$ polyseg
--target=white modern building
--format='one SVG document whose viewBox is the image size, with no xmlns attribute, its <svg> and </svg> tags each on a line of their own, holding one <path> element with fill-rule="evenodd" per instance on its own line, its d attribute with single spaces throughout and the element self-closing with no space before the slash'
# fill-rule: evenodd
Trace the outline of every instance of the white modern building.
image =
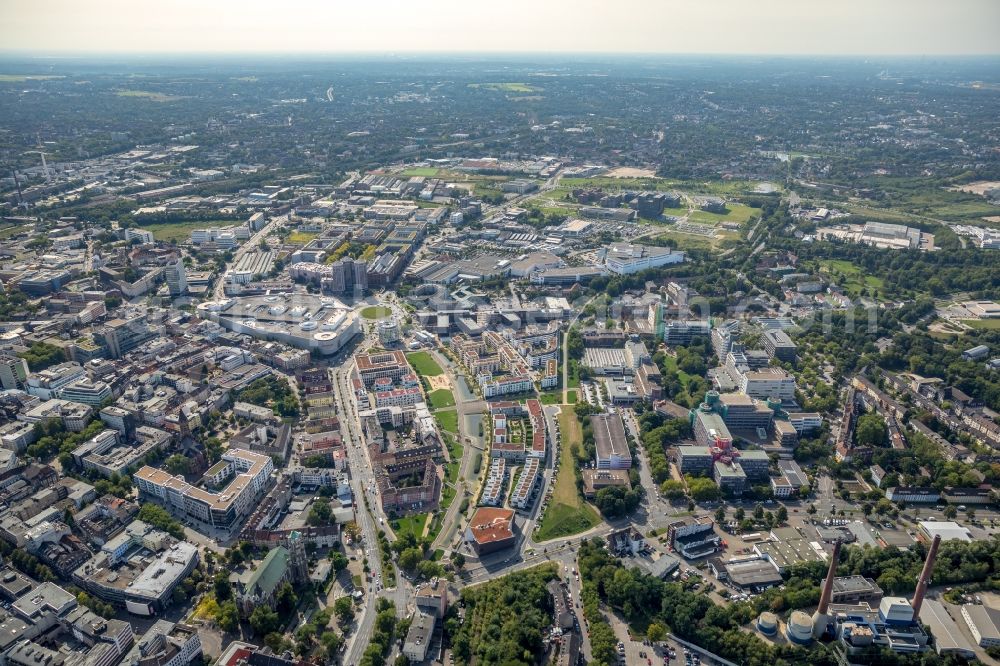
<svg viewBox="0 0 1000 666">
<path fill-rule="evenodd" d="M 685 253 L 673 250 L 669 248 L 625 243 L 616 243 L 598 252 L 598 260 L 609 272 L 617 274 L 631 274 L 665 265 L 681 263 L 685 260 Z"/>
<path fill-rule="evenodd" d="M 187 291 L 186 267 L 180 257 L 174 262 L 165 266 L 165 278 L 171 296 L 177 296 L 182 294 Z"/>
</svg>

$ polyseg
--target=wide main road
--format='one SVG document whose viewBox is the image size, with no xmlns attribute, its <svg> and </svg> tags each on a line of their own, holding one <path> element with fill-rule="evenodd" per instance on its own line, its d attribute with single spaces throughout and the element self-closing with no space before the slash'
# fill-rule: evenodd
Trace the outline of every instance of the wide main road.
<svg viewBox="0 0 1000 666">
<path fill-rule="evenodd" d="M 377 528 L 366 503 L 366 490 L 373 477 L 371 466 L 367 460 L 355 407 L 349 389 L 349 366 L 331 370 L 337 407 L 341 415 L 341 426 L 345 439 L 347 456 L 350 468 L 351 487 L 353 491 L 356 521 L 360 529 L 362 543 L 374 581 L 383 581 L 381 559 L 378 549 Z M 358 662 L 371 637 L 376 614 L 374 598 L 377 594 L 374 583 L 366 581 L 368 599 L 364 606 L 346 650 L 344 663 L 353 664 Z"/>
</svg>

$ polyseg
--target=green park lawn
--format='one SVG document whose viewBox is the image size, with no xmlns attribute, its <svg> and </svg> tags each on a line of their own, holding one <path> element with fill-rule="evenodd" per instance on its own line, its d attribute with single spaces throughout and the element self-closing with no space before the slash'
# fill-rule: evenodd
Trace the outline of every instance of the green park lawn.
<svg viewBox="0 0 1000 666">
<path fill-rule="evenodd" d="M 458 421 L 457 410 L 453 409 L 447 409 L 443 410 L 434 411 L 434 415 L 441 429 L 453 433 L 458 433 Z"/>
<path fill-rule="evenodd" d="M 691 213 L 689 221 L 697 223 L 708 223 L 715 224 L 723 222 L 736 222 L 743 223 L 749 220 L 753 215 L 759 215 L 761 211 L 742 204 L 727 203 L 728 212 L 724 214 L 711 213 L 706 211 L 698 210 Z"/>
<path fill-rule="evenodd" d="M 405 534 L 413 534 L 417 541 L 420 541 L 423 533 L 423 529 L 427 519 L 427 513 L 422 513 L 394 519 L 391 523 L 393 529 L 398 539 Z"/>
<path fill-rule="evenodd" d="M 572 408 L 566 407 L 559 414 L 560 429 L 563 439 L 560 449 L 560 467 L 556 478 L 552 497 L 539 523 L 535 539 L 542 541 L 575 534 L 589 530 L 600 522 L 600 518 L 596 510 L 584 501 L 577 488 L 574 468 L 576 464 L 572 452 L 573 446 L 582 446 L 582 428 Z"/>
<path fill-rule="evenodd" d="M 881 278 L 866 274 L 863 269 L 846 260 L 830 260 L 823 260 L 819 262 L 821 272 L 829 274 L 838 274 L 843 277 L 837 277 L 837 283 L 853 296 L 858 296 L 863 288 L 870 291 L 874 289 L 882 289 L 885 281 Z"/>
<path fill-rule="evenodd" d="M 560 404 L 562 400 L 562 390 L 555 390 L 541 393 L 539 397 L 540 401 L 543 405 L 549 405 Z"/>
<path fill-rule="evenodd" d="M 401 175 L 409 177 L 433 177 L 438 175 L 440 169 L 433 167 L 411 167 L 403 171 Z"/>
<path fill-rule="evenodd" d="M 1000 329 L 1000 319 L 987 319 L 983 320 L 975 319 L 970 320 L 964 320 L 962 322 L 975 329 L 986 330 L 996 330 Z"/>
<path fill-rule="evenodd" d="M 447 389 L 439 389 L 434 391 L 430 392 L 429 397 L 432 409 L 440 409 L 456 405 L 453 393 Z"/>
<path fill-rule="evenodd" d="M 318 237 L 318 233 L 294 231 L 287 237 L 287 242 L 295 244 L 300 244 L 304 245 L 308 243 L 312 240 Z"/>
<path fill-rule="evenodd" d="M 475 83 L 469 84 L 469 88 L 479 89 L 483 89 L 506 92 L 524 93 L 537 92 L 542 90 L 527 83 L 519 82 L 503 82 L 495 83 L 492 82 L 488 83 Z"/>
<path fill-rule="evenodd" d="M 141 99 L 157 102 L 169 102 L 181 99 L 180 96 L 166 94 L 161 92 L 138 90 L 124 90 L 116 92 L 117 96 Z"/>
<path fill-rule="evenodd" d="M 386 318 L 392 315 L 392 312 L 390 308 L 378 306 L 369 306 L 364 308 L 360 311 L 360 315 L 365 319 L 374 320 Z"/>
<path fill-rule="evenodd" d="M 430 353 L 425 351 L 411 353 L 406 356 L 408 360 L 418 374 L 424 376 L 438 376 L 443 374 L 443 370 Z M 361 316 L 365 316 L 363 310 Z"/>
</svg>

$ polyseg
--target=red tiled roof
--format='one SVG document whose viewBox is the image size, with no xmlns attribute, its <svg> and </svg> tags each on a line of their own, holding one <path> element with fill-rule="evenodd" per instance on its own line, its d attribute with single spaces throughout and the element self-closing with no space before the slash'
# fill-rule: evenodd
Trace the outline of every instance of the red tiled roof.
<svg viewBox="0 0 1000 666">
<path fill-rule="evenodd" d="M 509 509 L 484 507 L 477 510 L 470 523 L 470 530 L 474 539 L 481 544 L 505 540 L 513 537 L 512 525 L 513 523 L 514 511 Z"/>
</svg>

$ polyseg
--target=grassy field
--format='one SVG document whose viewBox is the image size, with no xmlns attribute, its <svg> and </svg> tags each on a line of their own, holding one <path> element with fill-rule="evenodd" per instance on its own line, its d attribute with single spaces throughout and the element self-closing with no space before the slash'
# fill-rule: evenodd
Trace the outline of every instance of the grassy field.
<svg viewBox="0 0 1000 666">
<path fill-rule="evenodd" d="M 450 462 L 445 466 L 446 476 L 446 482 L 453 484 L 457 482 L 461 464 L 461 460 L 463 453 L 463 446 L 453 438 L 449 437 L 445 437 L 445 442 L 448 448 L 450 458 Z"/>
<path fill-rule="evenodd" d="M 600 188 L 611 191 L 620 190 L 670 190 L 678 185 L 679 181 L 672 181 L 656 177 L 636 178 L 618 178 L 602 176 L 601 177 L 579 178 L 561 178 L 560 183 L 560 189 L 567 191 L 577 188 Z"/>
<path fill-rule="evenodd" d="M 428 514 L 423 513 L 402 517 L 391 521 L 392 528 L 398 538 L 406 534 L 413 534 L 418 541 L 421 539 Z"/>
<path fill-rule="evenodd" d="M 759 215 L 761 211 L 742 204 L 727 203 L 728 212 L 725 214 L 718 214 L 700 210 L 696 210 L 689 216 L 689 221 L 697 223 L 708 223 L 715 224 L 723 222 L 736 222 L 743 223 L 749 220 L 752 216 Z"/>
<path fill-rule="evenodd" d="M 304 232 L 297 231 L 290 234 L 287 239 L 287 242 L 291 243 L 304 245 L 318 237 L 318 233 Z"/>
<path fill-rule="evenodd" d="M 863 270 L 849 261 L 843 260 L 823 260 L 819 262 L 821 272 L 829 274 L 839 273 L 838 282 L 850 295 L 857 297 L 863 288 L 869 291 L 873 289 L 882 289 L 884 285 L 884 279 L 865 274 Z"/>
<path fill-rule="evenodd" d="M 407 359 L 417 373 L 423 376 L 439 376 L 444 372 L 430 353 L 425 351 L 420 351 L 407 354 Z M 365 316 L 363 310 L 361 316 Z"/>
<path fill-rule="evenodd" d="M 526 93 L 535 92 L 539 92 L 541 89 L 522 82 L 502 82 L 498 83 L 477 83 L 469 84 L 468 87 L 476 89 L 481 89 L 508 92 Z"/>
<path fill-rule="evenodd" d="M 578 395 L 576 390 L 567 390 L 567 397 L 568 401 L 571 405 L 576 403 L 578 399 Z"/>
<path fill-rule="evenodd" d="M 438 175 L 440 169 L 433 167 L 412 167 L 404 170 L 401 174 L 402 176 L 411 177 L 433 177 Z"/>
<path fill-rule="evenodd" d="M 119 97 L 128 97 L 142 99 L 157 102 L 167 102 L 179 100 L 181 97 L 158 92 L 137 90 L 123 90 L 116 93 Z"/>
<path fill-rule="evenodd" d="M 560 467 L 556 478 L 552 497 L 539 524 L 535 539 L 542 541 L 575 534 L 589 530 L 600 522 L 598 512 L 591 506 L 585 503 L 576 487 L 575 462 L 572 452 L 573 445 L 580 446 L 582 442 L 582 428 L 572 409 L 565 407 L 559 415 L 560 430 L 564 440 L 560 450 Z"/>
<path fill-rule="evenodd" d="M 439 427 L 443 430 L 458 434 L 458 421 L 457 410 L 453 409 L 446 409 L 433 412 L 436 420 L 437 420 Z"/>
<path fill-rule="evenodd" d="M 430 392 L 429 397 L 432 409 L 439 409 L 455 406 L 455 401 L 453 393 L 447 389 L 439 389 L 434 391 Z"/>
<path fill-rule="evenodd" d="M 153 233 L 156 240 L 164 242 L 175 241 L 179 243 L 189 240 L 192 230 L 210 228 L 230 226 L 240 223 L 235 220 L 204 220 L 200 221 L 189 221 L 173 223 L 163 223 L 143 225 L 140 221 L 140 227 Z"/>
<path fill-rule="evenodd" d="M 698 249 L 705 250 L 715 249 L 720 241 L 715 238 L 706 237 L 693 234 L 689 234 L 678 232 L 665 232 L 656 236 L 657 242 L 675 249 L 686 250 Z"/>
<path fill-rule="evenodd" d="M 981 320 L 975 319 L 977 320 L 964 320 L 962 322 L 975 329 L 986 330 L 1000 330 L 1000 319 L 991 319 Z"/>
<path fill-rule="evenodd" d="M 369 306 L 364 308 L 360 311 L 360 315 L 365 319 L 374 320 L 385 318 L 391 316 L 392 312 L 390 308 L 377 306 Z"/>
<path fill-rule="evenodd" d="M 560 404 L 562 399 L 562 390 L 555 390 L 541 393 L 539 397 L 540 401 L 543 405 L 549 405 Z"/>
</svg>

